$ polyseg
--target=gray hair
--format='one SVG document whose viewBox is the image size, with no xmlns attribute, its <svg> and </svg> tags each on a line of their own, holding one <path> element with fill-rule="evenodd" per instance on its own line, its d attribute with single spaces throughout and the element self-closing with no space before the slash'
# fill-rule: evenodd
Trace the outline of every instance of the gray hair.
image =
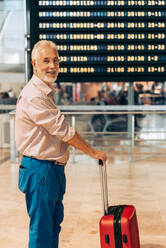
<svg viewBox="0 0 166 248">
<path fill-rule="evenodd" d="M 56 49 L 57 52 L 57 47 L 55 43 L 51 41 L 45 40 L 41 40 L 37 42 L 34 46 L 32 50 L 32 61 L 33 61 L 37 59 L 38 51 L 46 47 L 51 47 L 55 49 Z"/>
</svg>

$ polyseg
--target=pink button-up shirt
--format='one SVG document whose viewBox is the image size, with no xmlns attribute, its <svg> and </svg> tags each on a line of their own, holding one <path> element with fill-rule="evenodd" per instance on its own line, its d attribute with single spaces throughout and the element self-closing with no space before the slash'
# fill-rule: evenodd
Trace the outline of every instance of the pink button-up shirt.
<svg viewBox="0 0 166 248">
<path fill-rule="evenodd" d="M 72 138 L 75 134 L 75 130 L 65 122 L 64 116 L 57 107 L 53 99 L 53 94 L 55 91 L 55 89 L 49 87 L 42 81 L 34 75 L 29 82 L 24 88 L 21 93 L 18 99 L 16 108 L 15 129 L 15 138 L 18 150 L 22 155 L 29 156 L 39 159 L 44 160 L 56 160 L 60 162 L 67 162 L 69 155 L 69 145 L 65 142 Z"/>
</svg>

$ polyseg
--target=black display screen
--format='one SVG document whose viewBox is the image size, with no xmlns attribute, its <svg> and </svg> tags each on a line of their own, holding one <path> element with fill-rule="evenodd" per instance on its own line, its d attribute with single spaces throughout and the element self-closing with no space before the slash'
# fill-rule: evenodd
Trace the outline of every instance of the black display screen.
<svg viewBox="0 0 166 248">
<path fill-rule="evenodd" d="M 165 81 L 166 77 L 166 1 L 158 0 L 123 0 L 119 1 L 103 0 L 95 0 L 77 1 L 65 0 L 59 1 L 27 0 L 30 13 L 29 23 L 30 41 L 30 51 L 37 40 L 45 39 L 54 41 L 57 45 L 61 61 L 58 79 L 62 82 L 97 82 L 120 81 L 132 82 L 133 81 Z"/>
</svg>

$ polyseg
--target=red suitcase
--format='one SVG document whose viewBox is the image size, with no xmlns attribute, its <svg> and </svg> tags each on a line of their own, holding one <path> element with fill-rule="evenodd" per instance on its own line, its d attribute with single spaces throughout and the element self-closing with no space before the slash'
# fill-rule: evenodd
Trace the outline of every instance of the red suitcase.
<svg viewBox="0 0 166 248">
<path fill-rule="evenodd" d="M 114 206 L 108 207 L 108 197 L 107 182 L 106 165 L 102 166 L 102 161 L 99 161 L 100 169 L 101 181 L 101 185 L 103 201 L 104 215 L 101 219 L 100 222 L 100 238 L 101 248 L 140 248 L 139 234 L 138 227 L 136 212 L 135 207 L 130 205 L 124 205 Z"/>
</svg>

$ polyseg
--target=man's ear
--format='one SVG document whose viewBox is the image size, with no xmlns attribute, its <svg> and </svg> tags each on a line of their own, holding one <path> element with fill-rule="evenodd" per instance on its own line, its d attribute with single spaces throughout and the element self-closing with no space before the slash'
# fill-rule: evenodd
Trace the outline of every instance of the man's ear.
<svg viewBox="0 0 166 248">
<path fill-rule="evenodd" d="M 34 60 L 31 61 L 33 68 L 33 72 L 36 73 L 36 61 Z"/>
<path fill-rule="evenodd" d="M 33 67 L 35 64 L 35 60 L 31 60 L 33 61 L 31 62 Z"/>
</svg>

